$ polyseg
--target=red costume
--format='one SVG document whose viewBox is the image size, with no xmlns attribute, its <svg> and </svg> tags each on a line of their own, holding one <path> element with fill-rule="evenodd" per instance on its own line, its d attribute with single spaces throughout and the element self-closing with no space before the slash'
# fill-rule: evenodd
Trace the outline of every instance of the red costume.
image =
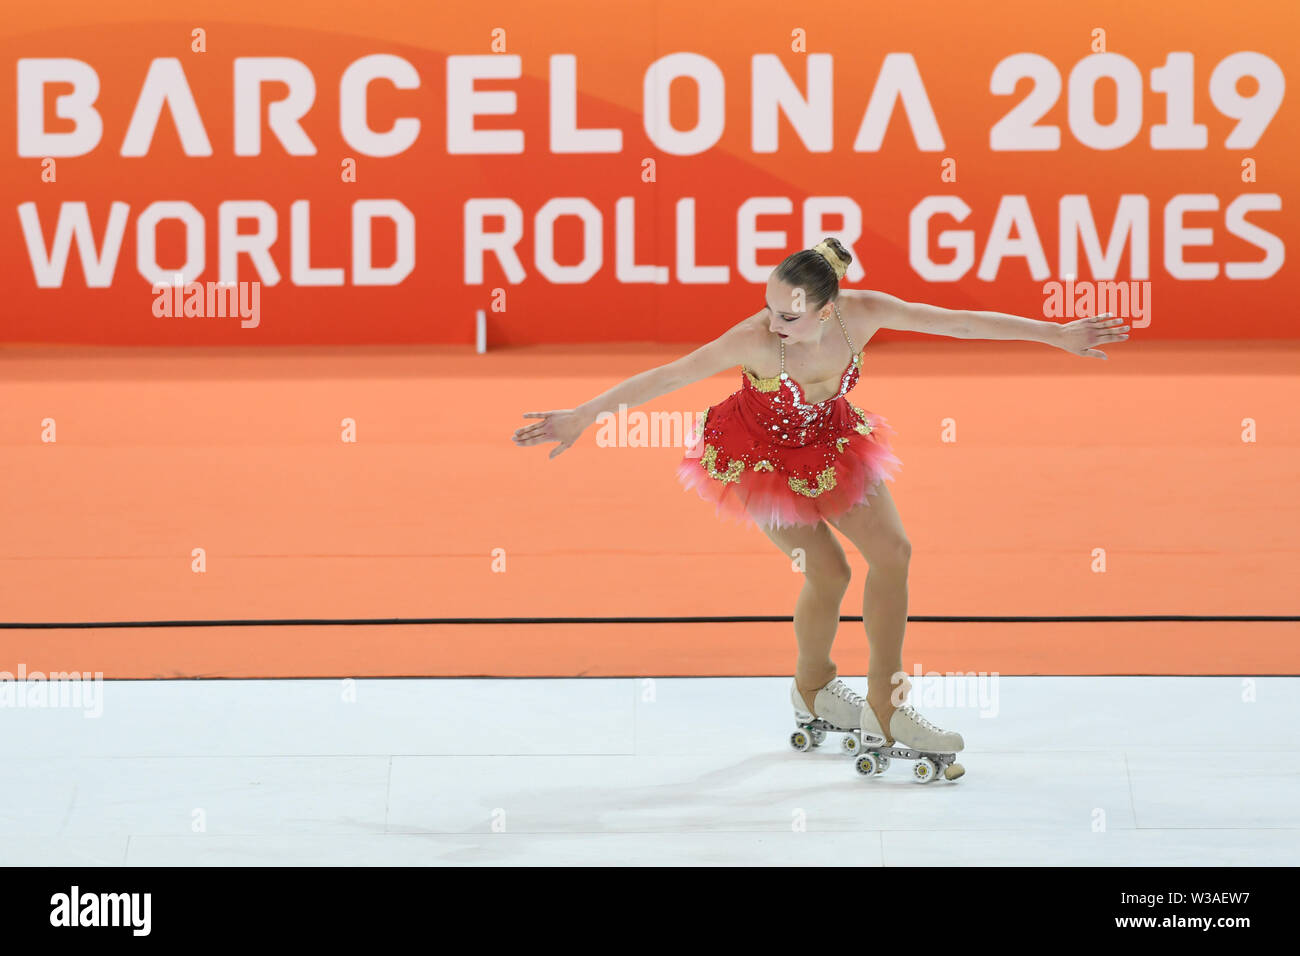
<svg viewBox="0 0 1300 956">
<path fill-rule="evenodd" d="M 781 343 L 781 371 L 776 378 L 760 379 L 742 365 L 742 388 L 706 411 L 701 432 L 696 434 L 676 472 L 681 483 L 715 504 L 718 516 L 756 525 L 814 525 L 823 519 L 841 516 L 873 494 L 880 478 L 892 479 L 902 463 L 890 450 L 891 428 L 883 418 L 851 405 L 844 396 L 858 382 L 863 351 L 856 351 L 841 377 L 839 393 L 819 403 L 804 403 L 802 387 L 785 373 L 784 342 Z M 843 329 L 851 351 L 853 344 Z"/>
</svg>

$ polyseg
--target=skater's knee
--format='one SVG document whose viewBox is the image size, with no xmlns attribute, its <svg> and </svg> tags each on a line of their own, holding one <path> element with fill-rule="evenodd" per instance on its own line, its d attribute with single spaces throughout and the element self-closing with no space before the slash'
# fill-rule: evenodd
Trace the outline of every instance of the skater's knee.
<svg viewBox="0 0 1300 956">
<path fill-rule="evenodd" d="M 851 580 L 851 568 L 845 555 L 839 554 L 824 557 L 818 560 L 810 561 L 806 569 L 807 580 L 814 586 L 829 591 L 846 592 Z"/>
<path fill-rule="evenodd" d="M 868 561 L 871 566 L 881 566 L 904 571 L 909 567 L 912 550 L 910 541 L 904 533 L 898 532 L 884 535 L 874 541 Z"/>
</svg>

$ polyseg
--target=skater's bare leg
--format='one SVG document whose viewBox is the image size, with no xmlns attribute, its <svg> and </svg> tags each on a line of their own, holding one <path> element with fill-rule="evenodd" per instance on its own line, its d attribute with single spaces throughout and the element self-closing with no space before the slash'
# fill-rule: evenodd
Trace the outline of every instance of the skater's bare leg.
<svg viewBox="0 0 1300 956">
<path fill-rule="evenodd" d="M 867 699 L 882 727 L 887 731 L 896 706 L 891 696 L 902 687 L 897 697 L 899 704 L 905 700 L 910 683 L 904 677 L 899 684 L 892 679 L 902 672 L 902 649 L 908 609 L 908 575 L 911 547 L 889 490 L 882 481 L 878 485 L 876 494 L 835 521 L 834 526 L 850 540 L 868 562 L 869 568 L 863 591 L 863 616 L 870 649 Z"/>
<path fill-rule="evenodd" d="M 795 680 L 810 713 L 816 713 L 813 704 L 814 693 L 836 678 L 837 669 L 829 654 L 838 626 L 842 600 L 850 584 L 851 570 L 843 549 L 824 521 L 815 526 L 801 526 L 786 528 L 763 528 L 764 532 L 792 562 L 802 560 L 804 582 L 794 610 L 794 625 L 798 646 Z"/>
</svg>

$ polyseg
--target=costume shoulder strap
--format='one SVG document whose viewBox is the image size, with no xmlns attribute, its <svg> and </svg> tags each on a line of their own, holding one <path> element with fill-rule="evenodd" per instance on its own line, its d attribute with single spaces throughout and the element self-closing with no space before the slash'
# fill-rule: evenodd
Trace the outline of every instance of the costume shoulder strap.
<svg viewBox="0 0 1300 956">
<path fill-rule="evenodd" d="M 850 347 L 851 354 L 856 355 L 857 351 L 849 335 L 846 327 L 840 315 L 837 305 L 834 305 L 835 312 L 843 333 Z"/>
</svg>

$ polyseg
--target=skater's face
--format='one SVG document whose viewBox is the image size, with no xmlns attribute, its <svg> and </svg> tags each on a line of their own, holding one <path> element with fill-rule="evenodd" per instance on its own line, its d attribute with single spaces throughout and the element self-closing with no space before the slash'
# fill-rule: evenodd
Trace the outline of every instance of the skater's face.
<svg viewBox="0 0 1300 956">
<path fill-rule="evenodd" d="M 812 309 L 806 292 L 777 279 L 773 278 L 768 281 L 766 289 L 766 301 L 769 330 L 788 343 L 818 341 L 821 334 L 821 314 L 830 312 L 832 307 L 829 302 L 820 309 Z"/>
</svg>

